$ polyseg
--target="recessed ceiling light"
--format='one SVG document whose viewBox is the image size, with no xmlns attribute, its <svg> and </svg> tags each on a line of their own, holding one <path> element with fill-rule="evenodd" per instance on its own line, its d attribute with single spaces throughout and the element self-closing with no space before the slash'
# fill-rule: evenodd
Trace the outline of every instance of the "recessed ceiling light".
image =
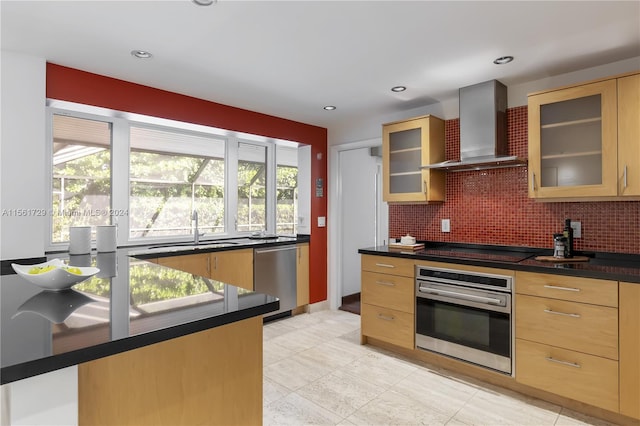
<svg viewBox="0 0 640 426">
<path fill-rule="evenodd" d="M 336 106 L 330 105 L 326 105 L 328 106 L 324 106 L 323 109 L 328 111 L 335 110 L 336 108 Z"/>
<path fill-rule="evenodd" d="M 504 56 L 498 58 L 493 61 L 494 64 L 503 65 L 501 64 L 506 64 L 514 60 L 514 57 L 512 56 Z"/>
<path fill-rule="evenodd" d="M 203 6 L 209 6 L 216 2 L 216 0 L 192 0 L 196 5 Z"/>
<path fill-rule="evenodd" d="M 406 90 L 407 88 L 404 86 L 395 86 L 391 88 L 391 91 L 396 92 L 402 92 Z"/>
<path fill-rule="evenodd" d="M 132 50 L 131 53 L 131 55 L 137 58 L 144 59 L 148 59 L 152 57 L 153 56 L 150 52 L 142 50 Z"/>
</svg>

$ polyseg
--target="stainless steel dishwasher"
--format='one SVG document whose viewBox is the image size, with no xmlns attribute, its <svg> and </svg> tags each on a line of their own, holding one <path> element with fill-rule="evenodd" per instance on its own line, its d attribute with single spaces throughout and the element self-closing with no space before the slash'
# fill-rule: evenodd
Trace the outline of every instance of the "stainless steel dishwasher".
<svg viewBox="0 0 640 426">
<path fill-rule="evenodd" d="M 277 247 L 254 249 L 254 277 L 255 291 L 269 295 L 278 297 L 280 301 L 280 309 L 275 312 L 271 312 L 265 316 L 270 318 L 282 316 L 286 316 L 290 311 L 296 307 L 297 299 L 297 292 L 296 288 L 297 280 L 297 263 L 296 255 L 297 249 L 296 245 L 278 246 Z"/>
</svg>

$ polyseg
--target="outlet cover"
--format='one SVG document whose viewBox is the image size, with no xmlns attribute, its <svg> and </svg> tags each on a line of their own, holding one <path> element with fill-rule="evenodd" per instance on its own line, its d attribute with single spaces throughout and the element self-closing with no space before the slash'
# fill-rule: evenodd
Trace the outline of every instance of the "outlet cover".
<svg viewBox="0 0 640 426">
<path fill-rule="evenodd" d="M 576 238 L 581 238 L 581 222 L 575 221 L 571 221 L 571 227 L 573 230 L 573 237 Z"/>
<path fill-rule="evenodd" d="M 444 232 L 450 232 L 450 219 L 442 219 L 441 224 L 441 231 Z"/>
</svg>

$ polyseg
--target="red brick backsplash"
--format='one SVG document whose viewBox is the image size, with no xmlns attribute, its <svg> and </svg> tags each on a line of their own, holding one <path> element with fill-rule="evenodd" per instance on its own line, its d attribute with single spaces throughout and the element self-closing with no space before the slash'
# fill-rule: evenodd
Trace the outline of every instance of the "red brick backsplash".
<svg viewBox="0 0 640 426">
<path fill-rule="evenodd" d="M 511 168 L 447 173 L 446 184 L 446 202 L 437 204 L 389 205 L 389 236 L 394 239 L 409 233 L 419 240 L 552 248 L 552 234 L 562 231 L 565 217 L 582 223 L 582 238 L 574 240 L 576 250 L 592 250 L 596 251 L 640 254 L 640 201 L 590 202 L 537 202 L 527 197 L 527 167 Z M 508 109 L 508 126 L 509 154 L 527 157 L 527 106 Z M 446 160 L 459 158 L 459 119 L 452 119 L 445 122 Z M 451 233 L 441 233 L 441 218 L 451 220 Z"/>
</svg>

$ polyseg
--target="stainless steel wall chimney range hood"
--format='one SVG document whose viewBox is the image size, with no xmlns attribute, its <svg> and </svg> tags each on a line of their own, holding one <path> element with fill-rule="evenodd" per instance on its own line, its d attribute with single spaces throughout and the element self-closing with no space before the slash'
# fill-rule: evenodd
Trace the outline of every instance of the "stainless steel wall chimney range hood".
<svg viewBox="0 0 640 426">
<path fill-rule="evenodd" d="M 527 164 L 526 159 L 508 155 L 507 136 L 507 120 L 506 116 L 507 102 L 507 87 L 497 80 L 492 80 L 459 89 L 460 139 L 460 160 L 450 160 L 429 165 L 423 165 L 422 168 L 435 169 L 449 171 L 461 171 L 523 166 Z"/>
</svg>

